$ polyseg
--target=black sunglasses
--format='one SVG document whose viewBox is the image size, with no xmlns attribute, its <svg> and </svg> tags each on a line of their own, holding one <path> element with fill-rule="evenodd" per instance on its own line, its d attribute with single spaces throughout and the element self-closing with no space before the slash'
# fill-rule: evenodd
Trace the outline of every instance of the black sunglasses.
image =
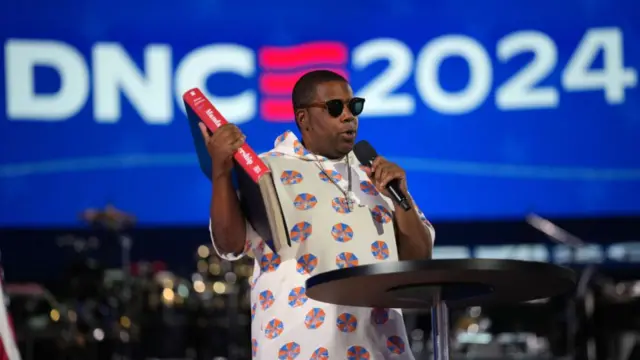
<svg viewBox="0 0 640 360">
<path fill-rule="evenodd" d="M 323 103 L 313 103 L 306 105 L 300 107 L 302 108 L 315 107 L 322 108 L 326 109 L 330 116 L 335 117 L 339 117 L 342 113 L 346 104 L 347 107 L 354 116 L 357 116 L 362 113 L 365 101 L 365 98 L 354 97 L 348 101 L 344 101 L 340 99 L 335 99 L 329 100 Z"/>
</svg>

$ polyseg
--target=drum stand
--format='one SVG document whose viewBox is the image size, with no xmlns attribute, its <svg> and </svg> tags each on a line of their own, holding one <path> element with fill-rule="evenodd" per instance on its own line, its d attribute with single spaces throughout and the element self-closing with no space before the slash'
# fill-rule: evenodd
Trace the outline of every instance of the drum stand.
<svg viewBox="0 0 640 360">
<path fill-rule="evenodd" d="M 131 313 L 132 289 L 133 285 L 131 273 L 131 250 L 133 242 L 131 238 L 123 232 L 127 229 L 129 229 L 136 224 L 136 217 L 119 210 L 109 204 L 102 210 L 89 209 L 84 211 L 82 215 L 83 219 L 90 224 L 99 228 L 108 230 L 114 234 L 117 238 L 120 246 L 120 254 L 121 268 L 123 275 L 123 286 L 119 297 L 123 304 L 123 310 L 117 315 L 131 317 Z M 122 328 L 117 335 L 118 340 L 116 343 L 121 345 L 120 351 L 115 351 L 120 353 L 119 359 L 131 359 L 130 333 Z"/>
</svg>

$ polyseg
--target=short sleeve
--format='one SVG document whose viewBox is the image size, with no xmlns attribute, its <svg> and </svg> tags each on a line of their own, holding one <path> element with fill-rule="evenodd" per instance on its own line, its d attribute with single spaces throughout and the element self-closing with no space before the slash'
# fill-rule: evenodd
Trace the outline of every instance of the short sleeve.
<svg viewBox="0 0 640 360">
<path fill-rule="evenodd" d="M 214 238 L 212 230 L 212 222 L 209 218 L 209 232 L 212 244 L 215 251 L 218 256 L 223 259 L 230 261 L 234 261 L 242 259 L 251 249 L 256 247 L 264 241 L 249 222 L 245 220 L 246 232 L 245 246 L 240 254 L 228 253 L 221 253 L 217 247 Z M 269 156 L 274 156 L 272 150 L 271 152 L 261 153 L 259 157 L 269 168 L 270 166 L 268 160 L 267 160 Z M 241 196 L 238 192 L 236 196 Z"/>
<path fill-rule="evenodd" d="M 219 257 L 225 260 L 234 261 L 242 259 L 249 251 L 252 247 L 252 244 L 259 244 L 262 240 L 261 238 L 254 229 L 248 221 L 245 221 L 246 227 L 246 236 L 245 245 L 242 252 L 238 254 L 230 253 L 221 253 L 217 247 L 214 238 L 212 230 L 212 222 L 209 218 L 209 230 L 210 236 L 214 250 Z"/>
<path fill-rule="evenodd" d="M 430 233 L 433 245 L 435 242 L 435 235 L 436 237 L 435 229 L 433 226 L 419 207 L 414 200 L 414 206 L 418 214 L 420 219 L 423 224 L 428 230 Z M 409 191 L 409 196 L 413 198 L 410 192 Z"/>
<path fill-rule="evenodd" d="M 416 204 L 416 209 L 418 213 L 420 219 L 424 225 L 428 230 L 430 233 L 432 241 L 432 243 L 435 243 L 435 238 L 436 234 L 435 233 L 435 229 L 431 223 L 428 220 L 422 211 L 421 211 L 417 205 Z"/>
</svg>

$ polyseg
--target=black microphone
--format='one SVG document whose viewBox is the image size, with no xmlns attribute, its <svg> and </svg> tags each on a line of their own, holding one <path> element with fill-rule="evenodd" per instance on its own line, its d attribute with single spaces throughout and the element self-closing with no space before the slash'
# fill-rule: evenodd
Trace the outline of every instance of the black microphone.
<svg viewBox="0 0 640 360">
<path fill-rule="evenodd" d="M 378 155 L 374 148 L 367 141 L 363 140 L 355 144 L 353 150 L 357 158 L 362 165 L 370 167 L 372 163 Z M 406 211 L 411 208 L 407 196 L 400 190 L 399 179 L 392 179 L 386 186 L 386 188 L 390 194 L 392 199 Z"/>
</svg>

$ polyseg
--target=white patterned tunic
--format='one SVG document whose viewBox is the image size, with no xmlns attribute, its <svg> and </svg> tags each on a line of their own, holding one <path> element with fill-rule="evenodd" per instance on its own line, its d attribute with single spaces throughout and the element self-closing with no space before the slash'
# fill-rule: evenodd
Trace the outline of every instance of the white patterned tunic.
<svg viewBox="0 0 640 360">
<path fill-rule="evenodd" d="M 252 348 L 254 359 L 267 360 L 308 359 L 312 360 L 343 359 L 353 360 L 412 359 L 401 311 L 397 309 L 387 309 L 341 306 L 314 301 L 305 296 L 305 282 L 310 276 L 338 268 L 398 260 L 396 237 L 392 220 L 394 207 L 392 201 L 378 192 L 370 181 L 353 153 L 348 154 L 349 167 L 346 159 L 335 161 L 314 155 L 307 151 L 292 132 L 288 131 L 276 138 L 275 149 L 260 156 L 272 170 L 280 202 L 290 234 L 292 247 L 284 246 L 278 254 L 274 253 L 247 223 L 247 242 L 244 253 L 236 256 L 218 253 L 222 258 L 233 261 L 242 257 L 250 248 L 255 253 L 255 262 L 251 294 Z M 345 198 L 350 175 L 355 203 L 351 211 Z M 434 238 L 434 231 L 420 210 L 416 209 Z"/>
</svg>

